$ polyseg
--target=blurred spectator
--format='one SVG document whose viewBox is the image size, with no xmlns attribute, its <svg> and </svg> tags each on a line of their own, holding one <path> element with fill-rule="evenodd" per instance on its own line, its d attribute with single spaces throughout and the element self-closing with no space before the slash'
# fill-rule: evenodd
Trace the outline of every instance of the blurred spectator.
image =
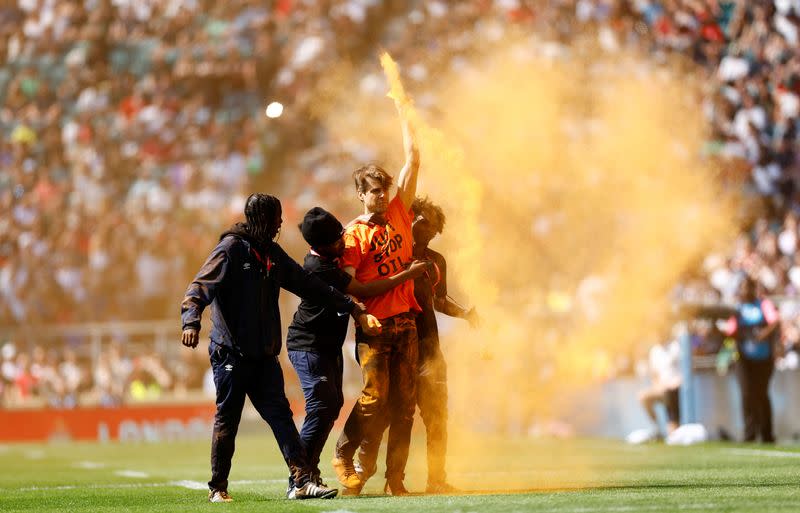
<svg viewBox="0 0 800 513">
<path fill-rule="evenodd" d="M 77 406 L 78 402 L 78 395 L 84 384 L 84 377 L 85 371 L 78 365 L 77 356 L 73 350 L 68 349 L 64 351 L 63 360 L 59 365 L 58 372 L 64 384 L 64 392 L 62 404 L 63 407 L 71 408 Z"/>
<path fill-rule="evenodd" d="M 37 384 L 36 395 L 44 399 L 47 405 L 53 407 L 60 407 L 64 406 L 65 387 L 63 378 L 59 375 L 57 355 L 54 349 L 46 352 L 42 346 L 36 346 L 33 351 L 33 363 L 31 367 L 31 372 Z"/>
<path fill-rule="evenodd" d="M 0 365 L 0 382 L 2 382 L 2 389 L 0 389 L 0 404 L 5 404 L 10 402 L 10 397 L 13 385 L 15 381 L 17 372 L 17 368 L 14 362 L 16 355 L 16 348 L 13 342 L 5 342 L 0 350 L 0 358 L 2 358 Z"/>
<path fill-rule="evenodd" d="M 110 407 L 119 406 L 122 400 L 121 396 L 115 394 L 114 387 L 114 377 L 109 355 L 106 353 L 101 353 L 95 366 L 93 372 L 93 379 L 94 391 L 99 405 L 103 407 Z"/>
<path fill-rule="evenodd" d="M 667 342 L 654 344 L 650 350 L 648 360 L 648 367 L 651 380 L 651 386 L 640 393 L 639 400 L 653 423 L 655 433 L 659 432 L 659 424 L 655 409 L 655 404 L 662 403 L 667 413 L 666 436 L 670 435 L 680 424 L 679 392 L 682 380 L 680 365 L 680 342 L 676 339 Z"/>
<path fill-rule="evenodd" d="M 730 319 L 727 331 L 735 337 L 739 358 L 737 373 L 740 385 L 745 428 L 744 441 L 753 442 L 758 436 L 764 444 L 775 442 L 772 421 L 772 409 L 769 394 L 769 383 L 775 367 L 777 330 L 779 323 L 779 314 L 774 304 L 765 296 L 763 287 L 750 277 L 745 277 L 741 284 L 738 296 L 737 314 Z"/>
<path fill-rule="evenodd" d="M 30 357 L 25 353 L 20 353 L 16 355 L 15 366 L 15 374 L 13 384 L 14 388 L 15 400 L 20 403 L 25 401 L 32 397 L 35 391 L 36 380 L 31 371 L 30 365 L 31 365 Z"/>
<path fill-rule="evenodd" d="M 128 392 L 129 398 L 134 401 L 139 401 L 154 400 L 160 398 L 162 393 L 170 391 L 173 383 L 173 378 L 166 369 L 159 355 L 154 353 L 142 356 L 134 360 L 134 364 L 130 380 Z"/>
</svg>

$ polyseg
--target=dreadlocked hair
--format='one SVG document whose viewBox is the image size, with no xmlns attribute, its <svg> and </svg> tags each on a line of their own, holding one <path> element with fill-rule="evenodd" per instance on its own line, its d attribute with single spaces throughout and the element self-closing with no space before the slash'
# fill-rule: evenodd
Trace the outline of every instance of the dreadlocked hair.
<svg viewBox="0 0 800 513">
<path fill-rule="evenodd" d="M 434 203 L 427 197 L 416 197 L 412 204 L 411 209 L 415 216 L 422 216 L 428 221 L 437 233 L 442 233 L 446 220 L 446 218 L 442 208 Z"/>
<path fill-rule="evenodd" d="M 246 230 L 253 237 L 264 242 L 271 240 L 277 232 L 276 220 L 281 210 L 281 202 L 275 197 L 270 195 L 259 193 L 255 193 L 250 195 L 247 199 L 244 210 L 246 221 Z"/>
</svg>

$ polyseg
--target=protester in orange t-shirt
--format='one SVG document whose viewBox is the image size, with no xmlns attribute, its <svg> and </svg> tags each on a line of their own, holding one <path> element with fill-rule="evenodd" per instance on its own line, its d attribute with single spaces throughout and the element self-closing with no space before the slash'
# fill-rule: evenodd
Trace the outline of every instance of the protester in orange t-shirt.
<svg viewBox="0 0 800 513">
<path fill-rule="evenodd" d="M 345 494 L 358 494 L 364 484 L 354 469 L 353 457 L 362 441 L 376 438 L 385 425 L 390 425 L 387 449 L 386 492 L 395 495 L 407 494 L 403 481 L 415 408 L 415 394 L 418 347 L 415 316 L 420 309 L 414 297 L 413 282 L 409 281 L 379 296 L 363 299 L 371 313 L 380 319 L 382 331 L 379 335 L 369 336 L 356 327 L 357 354 L 362 370 L 364 388 L 349 417 L 338 441 L 332 463 Z M 349 224 L 345 234 L 345 250 L 342 260 L 342 268 L 362 283 L 390 277 L 402 271 L 412 259 L 413 249 L 411 206 L 415 198 L 419 161 L 419 155 L 402 101 L 395 100 L 402 121 L 406 161 L 398 179 L 398 191 L 392 200 L 388 201 L 393 178 L 383 169 L 373 164 L 359 168 L 353 175 L 359 200 L 364 204 L 364 214 Z"/>
<path fill-rule="evenodd" d="M 352 268 L 355 272 L 354 276 L 359 282 L 366 283 L 391 277 L 403 271 L 413 258 L 413 237 L 411 231 L 411 213 L 397 194 L 389 204 L 385 217 L 386 223 L 382 224 L 370 220 L 371 216 L 364 216 L 357 218 L 345 230 L 345 249 L 341 262 L 343 269 Z M 379 296 L 371 298 L 364 298 L 364 303 L 370 313 L 379 319 L 389 318 L 395 315 L 411 311 L 421 311 L 414 297 L 413 281 L 407 281 L 402 284 Z"/>
<path fill-rule="evenodd" d="M 478 325 L 479 318 L 474 307 L 468 310 L 462 307 L 448 296 L 446 262 L 444 256 L 429 247 L 430 241 L 444 230 L 445 218 L 443 209 L 426 198 L 418 197 L 411 206 L 414 217 L 412 229 L 415 267 L 424 262 L 430 263 L 430 267 L 414 281 L 414 296 L 422 311 L 416 318 L 418 342 L 418 365 L 416 402 L 426 431 L 427 444 L 428 479 L 425 493 L 454 493 L 459 491 L 447 482 L 446 467 L 448 402 L 447 379 L 447 366 L 440 347 L 436 311 L 449 316 L 466 319 L 474 327 Z M 376 472 L 381 436 L 366 439 L 361 443 L 356 469 L 363 481 Z"/>
</svg>

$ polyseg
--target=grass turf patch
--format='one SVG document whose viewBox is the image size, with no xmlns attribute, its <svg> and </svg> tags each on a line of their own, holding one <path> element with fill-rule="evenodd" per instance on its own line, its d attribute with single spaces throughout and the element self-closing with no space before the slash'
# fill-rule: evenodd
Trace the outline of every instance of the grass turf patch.
<svg viewBox="0 0 800 513">
<path fill-rule="evenodd" d="M 656 445 L 632 446 L 605 440 L 579 440 L 561 441 L 500 438 L 482 441 L 480 454 L 452 454 L 450 481 L 465 492 L 439 496 L 418 494 L 399 498 L 382 496 L 383 480 L 376 476 L 368 483 L 362 496 L 331 500 L 291 501 L 284 499 L 287 471 L 271 436 L 247 436 L 238 440 L 229 489 L 235 500 L 232 504 L 207 504 L 205 486 L 209 473 L 209 443 L 119 444 L 70 443 L 9 445 L 0 447 L 0 493 L 0 510 L 50 512 L 204 511 L 209 510 L 242 511 L 265 510 L 283 512 L 438 512 L 457 513 L 480 512 L 550 512 L 577 513 L 721 511 L 733 512 L 800 511 L 800 451 L 794 449 L 715 444 L 686 447 Z M 423 440 L 414 440 L 406 483 L 411 492 L 424 490 L 426 473 Z M 328 462 L 332 448 L 327 447 L 320 465 L 330 484 L 335 484 Z"/>
</svg>

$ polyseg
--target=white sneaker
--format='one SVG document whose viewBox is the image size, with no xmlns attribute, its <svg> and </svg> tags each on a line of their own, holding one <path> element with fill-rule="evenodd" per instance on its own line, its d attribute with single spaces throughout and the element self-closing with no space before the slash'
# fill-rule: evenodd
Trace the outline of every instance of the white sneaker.
<svg viewBox="0 0 800 513">
<path fill-rule="evenodd" d="M 362 483 L 366 483 L 377 471 L 377 465 L 373 467 L 368 469 L 364 466 L 360 460 L 354 462 L 354 469 Z"/>
<path fill-rule="evenodd" d="M 318 485 L 308 480 L 303 486 L 293 486 L 287 494 L 287 499 L 294 500 L 298 500 L 318 498 L 321 499 L 333 499 L 338 493 L 338 489 L 333 489 Z"/>
<path fill-rule="evenodd" d="M 208 501 L 214 503 L 232 502 L 233 500 L 231 496 L 229 495 L 227 491 L 215 490 L 209 490 Z"/>
</svg>

